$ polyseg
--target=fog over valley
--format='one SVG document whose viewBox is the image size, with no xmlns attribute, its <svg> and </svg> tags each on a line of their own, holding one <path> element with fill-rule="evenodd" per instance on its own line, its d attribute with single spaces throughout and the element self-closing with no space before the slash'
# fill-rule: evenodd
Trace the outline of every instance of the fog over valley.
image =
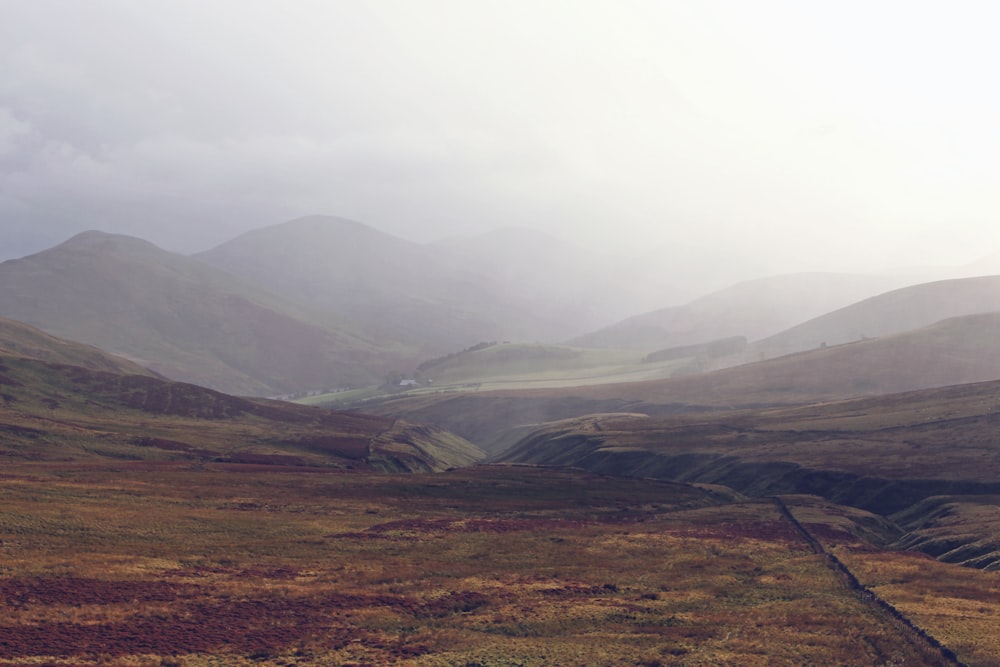
<svg viewBox="0 0 1000 667">
<path fill-rule="evenodd" d="M 1000 666 L 1000 151 L 1000 94 L 993 82 L 1000 6 L 978 1 L 611 0 L 476 2 L 465 0 L 0 0 L 0 664 L 162 667 L 333 665 L 871 666 Z"/>
</svg>

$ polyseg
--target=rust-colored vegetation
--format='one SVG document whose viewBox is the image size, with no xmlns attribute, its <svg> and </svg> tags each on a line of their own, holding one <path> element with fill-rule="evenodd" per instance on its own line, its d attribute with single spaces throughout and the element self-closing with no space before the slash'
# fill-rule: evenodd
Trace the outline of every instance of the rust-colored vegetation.
<svg viewBox="0 0 1000 667">
<path fill-rule="evenodd" d="M 770 501 L 730 503 L 690 486 L 600 476 L 567 470 L 490 466 L 429 475 L 350 475 L 258 466 L 142 462 L 98 465 L 16 464 L 4 468 L 0 491 L 0 665 L 360 665 L 670 665 L 933 664 L 900 637 L 897 628 L 861 603 L 811 549 Z M 977 592 L 968 586 L 960 594 L 975 609 Z"/>
</svg>

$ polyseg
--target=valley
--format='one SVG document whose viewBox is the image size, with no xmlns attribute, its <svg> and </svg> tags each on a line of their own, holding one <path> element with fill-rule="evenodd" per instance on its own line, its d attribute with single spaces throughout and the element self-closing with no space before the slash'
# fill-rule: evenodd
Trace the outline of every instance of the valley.
<svg viewBox="0 0 1000 667">
<path fill-rule="evenodd" d="M 671 2 L 465 2 L 454 0 L 160 2 L 27 0 L 0 3 L 0 667 L 1000 667 L 1000 130 L 1000 97 L 989 84 L 1000 56 L 997 3 Z"/>
<path fill-rule="evenodd" d="M 0 665 L 531 665 L 554 664 L 663 665 L 995 665 L 1000 651 L 991 629 L 1000 618 L 1000 348 L 1000 292 L 993 276 L 926 281 L 911 275 L 802 274 L 744 282 L 693 301 L 608 323 L 615 309 L 580 297 L 600 276 L 563 281 L 531 293 L 523 281 L 539 280 L 536 255 L 503 258 L 526 237 L 549 249 L 563 246 L 519 231 L 445 244 L 406 243 L 353 221 L 315 216 L 259 230 L 192 257 L 169 253 L 138 239 L 89 231 L 43 253 L 0 265 Z"/>
</svg>

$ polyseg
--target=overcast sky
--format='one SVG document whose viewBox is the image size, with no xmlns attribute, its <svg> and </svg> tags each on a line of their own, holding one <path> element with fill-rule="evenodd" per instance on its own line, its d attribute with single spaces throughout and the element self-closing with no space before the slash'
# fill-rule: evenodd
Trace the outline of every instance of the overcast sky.
<svg viewBox="0 0 1000 667">
<path fill-rule="evenodd" d="M 171 250 L 193 253 L 247 230 L 315 212 L 353 218 L 400 236 L 420 241 L 514 225 L 533 227 L 592 246 L 673 256 L 717 248 L 729 262 L 741 255 L 768 270 L 863 269 L 889 265 L 961 263 L 1000 250 L 1000 93 L 994 73 L 1000 60 L 1000 2 L 707 0 L 503 0 L 315 0 L 0 0 L 0 259 L 40 250 L 89 227 L 141 236 Z"/>
</svg>

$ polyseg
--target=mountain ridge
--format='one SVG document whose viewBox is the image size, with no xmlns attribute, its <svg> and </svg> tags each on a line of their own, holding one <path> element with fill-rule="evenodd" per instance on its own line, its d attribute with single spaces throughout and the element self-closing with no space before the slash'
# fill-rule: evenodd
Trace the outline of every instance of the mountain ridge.
<svg viewBox="0 0 1000 667">
<path fill-rule="evenodd" d="M 475 257 L 466 244 L 461 251 L 448 243 L 421 244 L 392 236 L 360 222 L 329 216 L 309 216 L 248 232 L 193 257 L 250 280 L 266 284 L 283 297 L 314 309 L 342 313 L 381 344 L 409 349 L 416 360 L 458 350 L 485 340 L 558 340 L 572 332 L 580 309 L 565 309 L 558 299 L 539 295 L 545 290 L 512 289 L 496 266 Z M 482 248 L 480 241 L 461 241 Z"/>
<path fill-rule="evenodd" d="M 919 282 L 919 276 L 822 273 L 817 272 L 774 275 L 741 282 L 707 294 L 687 303 L 638 314 L 599 330 L 576 337 L 570 341 L 571 345 L 634 349 L 649 352 L 672 347 L 701 344 L 717 339 L 739 336 L 755 341 L 836 309 L 900 286 Z"/>
<path fill-rule="evenodd" d="M 926 326 L 948 318 L 1000 311 L 1000 275 L 938 280 L 904 287 L 876 295 L 817 317 L 752 344 L 751 353 L 773 357 L 815 348 L 825 344 L 832 345 L 896 334 Z"/>
<path fill-rule="evenodd" d="M 351 331 L 333 327 L 326 320 L 238 278 L 193 259 L 165 251 L 138 238 L 87 231 L 51 249 L 27 257 L 0 263 L 0 315 L 30 324 L 58 336 L 89 344 L 123 355 L 169 377 L 236 393 L 273 394 L 310 387 L 339 386 L 371 383 L 395 363 L 394 357 Z"/>
</svg>

